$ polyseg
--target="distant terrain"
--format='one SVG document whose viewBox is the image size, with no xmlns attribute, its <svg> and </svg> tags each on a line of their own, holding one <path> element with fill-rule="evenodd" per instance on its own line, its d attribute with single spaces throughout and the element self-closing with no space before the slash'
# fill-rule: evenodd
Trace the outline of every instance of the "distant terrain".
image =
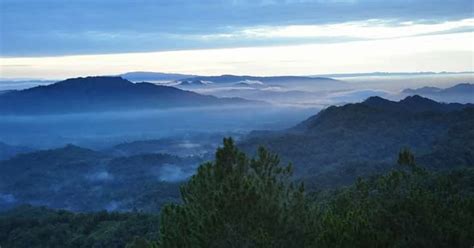
<svg viewBox="0 0 474 248">
<path fill-rule="evenodd" d="M 474 166 L 474 108 L 472 104 L 443 104 L 416 95 L 396 102 L 377 97 L 368 98 L 365 102 L 330 107 L 291 128 L 278 131 L 254 131 L 247 137 L 239 140 L 239 147 L 252 154 L 261 145 L 279 154 L 284 162 L 293 162 L 296 179 L 306 181 L 310 187 L 327 188 L 350 184 L 359 176 L 365 177 L 388 170 L 393 164 L 399 151 L 406 147 L 414 151 L 418 163 L 431 169 L 440 170 Z M 101 150 L 93 150 L 71 145 L 60 148 L 20 154 L 0 162 L 0 205 L 6 207 L 25 203 L 81 211 L 90 211 L 102 209 L 123 210 L 137 209 L 147 211 L 159 208 L 166 202 L 178 200 L 178 185 L 192 175 L 200 163 L 213 159 L 211 151 L 217 148 L 221 135 L 210 136 L 201 135 L 180 139 L 139 140 L 117 144 Z"/>
<path fill-rule="evenodd" d="M 454 86 L 446 88 L 430 87 L 428 86 L 420 88 L 414 89 L 406 89 L 402 91 L 402 95 L 419 95 L 423 96 L 439 101 L 447 102 L 470 103 L 474 103 L 474 84 L 468 83 L 464 83 L 462 84 L 458 84 Z"/>
<path fill-rule="evenodd" d="M 351 73 L 329 74 L 323 74 L 317 75 L 315 76 L 328 77 L 342 78 L 349 77 L 366 77 L 370 76 L 377 77 L 383 77 L 404 76 L 415 76 L 436 75 L 447 75 L 466 74 L 470 74 L 474 73 L 472 71 L 460 72 L 432 72 L 426 71 L 428 72 L 380 72 L 358 73 Z"/>
<path fill-rule="evenodd" d="M 11 91 L 0 95 L 0 113 L 12 115 L 33 114 L 49 114 L 87 112 L 116 111 L 123 111 L 180 107 L 243 104 L 249 104 L 256 103 L 237 98 L 227 99 L 220 99 L 216 97 L 203 95 L 166 86 L 161 86 L 150 83 L 133 83 L 125 79 L 118 77 L 88 77 L 84 78 L 79 78 L 69 79 L 45 86 L 39 86 L 23 90 Z"/>
<path fill-rule="evenodd" d="M 319 90 L 340 89 L 348 86 L 345 82 L 326 77 L 291 76 L 249 76 L 227 75 L 223 75 L 219 76 L 199 76 L 177 80 L 176 81 L 177 86 L 188 87 L 192 87 L 203 86 L 212 88 L 215 87 L 246 87 L 266 89 L 268 90 L 273 89 L 270 87 L 281 87 L 291 89 L 306 89 L 311 91 L 315 89 Z"/>
<path fill-rule="evenodd" d="M 0 209 L 28 203 L 56 208 L 78 211 L 97 211 L 102 209 L 122 211 L 136 209 L 147 211 L 159 209 L 164 203 L 176 201 L 179 195 L 178 187 L 179 183 L 188 178 L 203 159 L 202 157 L 180 157 L 167 154 L 143 154 L 128 156 L 118 156 L 70 145 L 62 148 L 25 153 L 0 162 Z M 159 196 L 152 198 L 148 198 L 151 195 Z"/>
<path fill-rule="evenodd" d="M 182 74 L 172 73 L 150 72 L 141 71 L 137 71 L 135 72 L 128 72 L 123 74 L 117 75 L 119 76 L 130 81 L 138 82 L 141 81 L 152 81 L 165 82 L 178 80 L 193 77 L 196 75 Z"/>
<path fill-rule="evenodd" d="M 18 154 L 23 153 L 29 152 L 33 150 L 33 149 L 28 147 L 20 146 L 9 145 L 2 142 L 0 142 L 0 160 L 2 160 L 10 158 Z"/>
<path fill-rule="evenodd" d="M 408 246 L 451 247 L 468 247 L 474 240 L 473 212 L 474 168 L 460 168 L 433 172 L 417 164 L 412 153 L 406 149 L 399 153 L 397 163 L 393 162 L 386 173 L 373 175 L 369 178 L 360 178 L 354 183 L 332 190 L 310 189 L 299 182 L 291 179 L 292 167 L 280 163 L 277 157 L 260 147 L 257 156 L 251 158 L 235 147 L 232 139 L 224 139 L 224 145 L 217 149 L 214 160 L 201 165 L 194 176 L 180 185 L 180 196 L 166 199 L 166 194 L 173 196 L 173 189 L 153 186 L 154 191 L 141 187 L 144 202 L 163 203 L 164 199 L 168 203 L 162 209 L 158 204 L 145 212 L 137 208 L 127 212 L 105 211 L 82 213 L 25 205 L 0 212 L 0 242 L 7 247 L 157 247 L 228 247 L 229 241 L 236 247 L 244 247 L 247 243 L 254 247 L 294 247 L 334 247 L 335 240 L 339 247 L 404 247 Z M 13 200 L 12 195 L 3 198 Z"/>
<path fill-rule="evenodd" d="M 372 97 L 360 103 L 349 104 L 338 107 L 334 106 L 325 109 L 292 128 L 280 131 L 255 131 L 251 135 L 239 145 L 247 151 L 254 151 L 256 147 L 261 145 L 280 155 L 284 161 L 293 162 L 298 176 L 303 177 L 312 184 L 331 187 L 335 185 L 350 183 L 357 177 L 385 171 L 395 159 L 395 154 L 403 148 L 408 146 L 417 156 L 419 162 L 433 168 L 450 168 L 454 166 L 474 166 L 474 104 L 449 104 L 439 103 L 429 99 L 418 96 L 410 96 L 396 103 L 379 97 Z"/>
</svg>

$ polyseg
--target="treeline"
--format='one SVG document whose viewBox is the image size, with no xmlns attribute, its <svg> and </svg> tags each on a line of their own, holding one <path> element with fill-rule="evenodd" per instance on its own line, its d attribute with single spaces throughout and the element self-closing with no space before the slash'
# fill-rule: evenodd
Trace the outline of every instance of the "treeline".
<svg viewBox="0 0 474 248">
<path fill-rule="evenodd" d="M 474 243 L 474 172 L 472 168 L 452 171 L 430 172 L 416 165 L 415 157 L 407 150 L 402 151 L 394 168 L 386 174 L 359 180 L 351 186 L 329 191 L 307 192 L 303 184 L 293 180 L 291 165 L 281 166 L 278 157 L 261 148 L 255 158 L 251 158 L 237 149 L 231 139 L 225 139 L 223 147 L 218 149 L 214 161 L 201 165 L 195 175 L 181 187 L 181 203 L 175 203 L 165 206 L 159 215 L 132 213 L 113 213 L 75 214 L 64 211 L 55 211 L 33 208 L 15 210 L 0 217 L 0 246 L 5 247 L 471 247 Z"/>
<path fill-rule="evenodd" d="M 279 131 L 255 132 L 248 138 L 239 143 L 239 147 L 248 153 L 253 153 L 259 145 L 264 145 L 269 150 L 278 154 L 283 161 L 295 163 L 295 175 L 305 180 L 308 187 L 325 188 L 331 188 L 350 185 L 359 177 L 365 177 L 375 173 L 386 173 L 391 169 L 401 147 L 409 147 L 417 156 L 418 165 L 434 170 L 440 170 L 474 166 L 474 109 L 471 105 L 449 104 L 438 103 L 426 98 L 416 97 L 410 97 L 398 102 L 393 102 L 377 97 L 372 97 L 363 102 L 338 106 L 332 106 L 307 119 L 291 129 Z"/>
<path fill-rule="evenodd" d="M 85 247 L 124 247 L 125 244 L 133 242 L 135 237 L 141 237 L 142 239 L 155 240 L 158 238 L 159 223 L 159 216 L 150 214 L 108 212 L 104 211 L 93 213 L 75 213 L 63 210 L 53 210 L 42 207 L 22 206 L 13 210 L 6 212 L 0 214 L 0 245 L 2 248 L 31 247 Z"/>
</svg>

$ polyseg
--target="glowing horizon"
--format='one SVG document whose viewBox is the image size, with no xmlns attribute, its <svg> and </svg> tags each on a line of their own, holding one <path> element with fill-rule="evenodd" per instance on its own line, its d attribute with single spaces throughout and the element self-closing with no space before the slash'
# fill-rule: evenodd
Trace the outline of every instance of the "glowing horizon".
<svg viewBox="0 0 474 248">
<path fill-rule="evenodd" d="M 54 79 L 92 75 L 115 75 L 131 71 L 150 71 L 205 75 L 237 74 L 242 75 L 307 75 L 358 72 L 367 72 L 382 71 L 386 72 L 447 71 L 473 71 L 473 50 L 474 38 L 472 33 L 457 33 L 457 34 L 410 37 L 390 39 L 355 41 L 340 43 L 258 47 L 206 49 L 137 53 L 130 53 L 95 55 L 82 55 L 47 57 L 0 58 L 1 78 L 31 78 Z"/>
</svg>

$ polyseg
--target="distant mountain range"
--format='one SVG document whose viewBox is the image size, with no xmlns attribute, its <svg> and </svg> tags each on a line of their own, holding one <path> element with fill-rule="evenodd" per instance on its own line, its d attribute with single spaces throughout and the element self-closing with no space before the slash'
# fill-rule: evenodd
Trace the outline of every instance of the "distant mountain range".
<svg viewBox="0 0 474 248">
<path fill-rule="evenodd" d="M 206 82 L 199 80 L 189 80 L 185 79 L 177 82 L 176 85 L 181 86 L 187 86 L 191 87 L 198 86 L 196 87 L 202 86 L 209 85 L 207 84 L 212 84 L 212 82 Z"/>
<path fill-rule="evenodd" d="M 463 74 L 470 74 L 474 73 L 469 71 L 463 72 L 380 72 L 358 73 L 345 73 L 323 74 L 304 76 L 273 76 L 265 77 L 243 76 L 230 75 L 212 76 L 204 76 L 185 74 L 153 72 L 137 71 L 135 72 L 129 72 L 118 75 L 131 81 L 173 81 L 195 79 L 197 78 L 220 83 L 230 80 L 233 82 L 241 81 L 250 78 L 258 78 L 267 81 L 266 79 L 273 80 L 278 80 L 278 81 L 291 78 L 302 78 L 304 81 L 304 78 L 330 78 L 359 77 L 375 76 L 379 77 L 388 76 L 413 76 L 436 75 Z"/>
<path fill-rule="evenodd" d="M 323 85 L 326 84 L 333 84 L 331 85 L 340 84 L 343 82 L 334 79 L 323 77 L 317 77 L 295 76 L 266 76 L 268 77 L 260 76 L 248 76 L 226 75 L 222 75 L 220 76 L 198 76 L 181 80 L 179 81 L 192 81 L 211 82 L 217 84 L 225 84 L 246 83 L 253 82 L 253 83 L 276 84 L 283 84 L 306 83 L 310 83 Z"/>
<path fill-rule="evenodd" d="M 447 72 L 380 72 L 358 73 L 350 73 L 328 74 L 320 74 L 315 76 L 326 77 L 333 77 L 337 78 L 352 77 L 368 77 L 373 76 L 377 77 L 390 76 L 414 76 L 435 75 L 439 75 L 460 74 L 470 74 L 474 73 L 473 71 L 457 72 L 449 72 L 445 71 Z"/>
<path fill-rule="evenodd" d="M 230 104 L 244 104 L 257 103 L 239 98 L 219 98 L 212 96 L 202 95 L 192 92 L 166 86 L 161 86 L 150 83 L 133 83 L 125 79 L 118 77 L 87 77 L 69 79 L 45 86 L 39 86 L 23 90 L 14 91 L 10 91 L 0 95 L 0 113 L 13 115 L 18 114 L 43 114 L 110 111 L 135 110 L 163 108 L 181 107 L 194 106 L 192 107 Z"/>
<path fill-rule="evenodd" d="M 215 76 L 197 77 L 186 79 L 176 81 L 176 87 L 187 90 L 191 90 L 200 93 L 210 94 L 219 97 L 239 97 L 250 100 L 265 101 L 277 104 L 315 105 L 321 98 L 321 93 L 326 92 L 351 88 L 352 86 L 345 82 L 329 78 L 317 77 L 291 76 L 271 76 L 267 77 L 245 76 L 224 75 L 220 76 Z"/>
<path fill-rule="evenodd" d="M 449 104 L 439 103 L 429 99 L 418 96 L 410 96 L 398 102 L 394 102 L 378 97 L 372 97 L 361 103 L 330 107 L 290 129 L 279 131 L 256 131 L 250 134 L 246 140 L 241 143 L 241 147 L 250 152 L 262 145 L 279 154 L 284 161 L 293 162 L 298 175 L 314 185 L 324 186 L 350 183 L 359 176 L 368 175 L 386 170 L 395 164 L 397 153 L 404 147 L 412 149 L 420 163 L 433 168 L 445 168 L 449 166 L 474 166 L 474 104 Z"/>
<path fill-rule="evenodd" d="M 27 147 L 21 146 L 14 146 L 6 144 L 2 142 L 0 142 L 0 160 L 8 159 L 18 154 L 32 151 L 32 149 Z"/>
<path fill-rule="evenodd" d="M 306 181 L 308 187 L 331 187 L 352 182 L 359 176 L 367 176 L 393 168 L 400 148 L 408 147 L 415 153 L 417 162 L 425 167 L 439 169 L 468 166 L 474 166 L 474 104 L 443 104 L 417 95 L 395 102 L 378 97 L 372 97 L 361 103 L 330 107 L 289 129 L 278 131 L 255 131 L 238 145 L 250 154 L 262 145 L 279 154 L 284 162 L 293 162 L 297 177 Z M 191 141 L 150 140 L 120 144 L 100 152 L 71 145 L 56 149 L 24 153 L 0 162 L 0 208 L 26 203 L 82 211 L 103 209 L 114 210 L 129 210 L 135 208 L 146 211 L 159 208 L 163 203 L 177 200 L 179 196 L 179 182 L 190 176 L 201 162 L 210 158 L 203 156 L 177 156 L 156 153 L 166 150 L 200 152 L 215 148 L 213 140 L 208 140 L 205 147 Z"/>
<path fill-rule="evenodd" d="M 184 74 L 170 73 L 150 72 L 139 71 L 135 72 L 130 72 L 118 75 L 119 76 L 125 79 L 136 82 L 141 81 L 173 81 L 188 78 L 194 77 L 197 75 Z"/>
<path fill-rule="evenodd" d="M 466 83 L 462 84 L 458 84 L 454 86 L 445 89 L 434 87 L 424 87 L 416 89 L 406 89 L 402 91 L 402 94 L 409 95 L 420 95 L 428 97 L 439 101 L 448 102 L 473 103 L 474 103 L 474 84 Z"/>
<path fill-rule="evenodd" d="M 203 83 L 201 84 L 213 83 L 222 84 L 231 83 L 250 82 L 275 83 L 283 83 L 306 82 L 318 83 L 329 82 L 336 83 L 340 81 L 326 77 L 295 76 L 249 76 L 245 75 L 241 76 L 237 75 L 204 76 L 171 73 L 149 72 L 137 71 L 139 72 L 130 72 L 118 75 L 118 76 L 128 80 L 136 82 L 141 81 L 177 81 L 177 83 L 190 84 L 196 84 Z"/>
</svg>

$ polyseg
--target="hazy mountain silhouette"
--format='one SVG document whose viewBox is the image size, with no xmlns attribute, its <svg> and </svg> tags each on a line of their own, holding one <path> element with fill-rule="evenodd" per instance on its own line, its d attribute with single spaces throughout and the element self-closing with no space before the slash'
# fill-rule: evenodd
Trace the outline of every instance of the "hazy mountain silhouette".
<svg viewBox="0 0 474 248">
<path fill-rule="evenodd" d="M 248 76 L 226 75 L 219 76 L 200 76 L 184 79 L 186 81 L 196 81 L 196 80 L 212 82 L 218 84 L 226 84 L 246 82 L 259 82 L 267 84 L 283 84 L 306 83 L 311 83 L 317 85 L 325 85 L 329 84 L 334 86 L 344 84 L 342 81 L 336 80 L 331 78 L 319 77 L 292 76 L 269 76 L 265 77 L 255 76 Z"/>
<path fill-rule="evenodd" d="M 409 95 L 420 95 L 432 98 L 439 101 L 448 102 L 470 103 L 474 103 L 474 84 L 466 83 L 458 84 L 454 86 L 444 89 L 436 87 L 424 87 L 416 89 L 406 89 L 402 91 L 402 94 Z"/>
<path fill-rule="evenodd" d="M 173 87 L 161 86 L 150 83 L 133 83 L 125 79 L 118 77 L 88 77 L 69 79 L 45 86 L 38 86 L 33 88 L 17 91 L 11 91 L 4 94 L 0 95 L 0 113 L 7 114 L 39 114 L 62 113 L 109 111 L 134 110 L 194 106 L 192 107 L 229 104 L 244 104 L 252 102 L 237 98 L 219 98 L 211 96 L 201 95 L 193 92 L 181 90 Z"/>
<path fill-rule="evenodd" d="M 195 77 L 195 75 L 183 74 L 171 73 L 149 72 L 141 71 L 137 71 L 135 72 L 129 72 L 119 75 L 121 77 L 131 81 L 172 81 L 193 77 Z"/>
<path fill-rule="evenodd" d="M 2 142 L 0 142 L 0 160 L 8 159 L 18 154 L 32 151 L 32 149 L 28 147 L 20 146 L 14 146 L 6 144 Z"/>
<path fill-rule="evenodd" d="M 280 131 L 255 131 L 240 145 L 250 152 L 260 145 L 264 146 L 277 153 L 286 161 L 294 162 L 296 170 L 300 176 L 312 178 L 312 182 L 318 184 L 328 184 L 347 183 L 359 176 L 369 174 L 390 168 L 401 148 L 408 147 L 413 150 L 421 162 L 433 167 L 440 168 L 456 166 L 474 166 L 474 104 L 444 104 L 418 96 L 412 96 L 397 102 L 390 101 L 379 97 L 372 97 L 360 103 L 329 107 L 292 128 Z"/>
</svg>

